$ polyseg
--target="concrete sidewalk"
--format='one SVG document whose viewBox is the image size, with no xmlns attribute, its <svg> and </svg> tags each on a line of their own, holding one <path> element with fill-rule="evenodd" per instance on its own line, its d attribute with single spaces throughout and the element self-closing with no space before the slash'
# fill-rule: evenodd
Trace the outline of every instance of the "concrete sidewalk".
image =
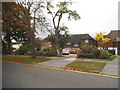
<svg viewBox="0 0 120 90">
<path fill-rule="evenodd" d="M 101 62 L 105 62 L 106 64 L 107 65 L 103 68 L 102 73 L 110 75 L 117 75 L 117 76 L 120 75 L 120 74 L 118 74 L 118 64 L 120 61 L 117 59 L 120 59 L 120 55 L 119 57 L 111 61 L 96 60 L 85 59 L 81 59 L 73 57 L 63 58 L 65 57 L 59 57 L 51 58 L 53 59 L 45 62 L 39 63 L 36 65 L 41 65 L 55 67 L 62 68 L 76 60 L 83 61 L 88 61 Z"/>
<path fill-rule="evenodd" d="M 102 72 L 102 73 L 110 75 L 118 75 L 116 76 L 120 75 L 119 71 L 118 70 L 119 66 L 118 63 L 120 63 L 119 59 L 120 61 L 120 56 L 117 56 L 119 57 L 107 63 Z"/>
<path fill-rule="evenodd" d="M 73 62 L 73 61 L 77 59 L 75 58 L 69 58 L 57 57 L 59 58 L 55 58 L 51 60 L 45 62 L 39 63 L 37 64 L 40 65 L 49 66 L 62 68 L 63 67 L 64 67 L 69 64 Z"/>
</svg>

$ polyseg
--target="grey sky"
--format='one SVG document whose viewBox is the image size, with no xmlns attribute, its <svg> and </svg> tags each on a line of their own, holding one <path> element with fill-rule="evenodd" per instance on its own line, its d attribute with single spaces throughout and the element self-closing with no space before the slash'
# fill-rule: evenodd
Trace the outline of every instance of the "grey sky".
<svg viewBox="0 0 120 90">
<path fill-rule="evenodd" d="M 72 0 L 73 2 L 73 4 L 70 8 L 75 10 L 80 14 L 81 18 L 80 20 L 74 21 L 76 20 L 68 21 L 65 16 L 65 18 L 63 18 L 62 22 L 65 23 L 66 26 L 68 26 L 69 30 L 70 33 L 73 34 L 81 34 L 88 33 L 92 36 L 96 35 L 95 34 L 95 33 L 100 32 L 107 32 L 107 34 L 112 30 L 118 30 L 118 3 L 120 0 Z M 51 0 L 54 1 L 65 1 L 63 0 Z M 69 1 L 71 0 L 69 0 L 67 0 Z"/>
<path fill-rule="evenodd" d="M 95 33 L 100 32 L 104 32 L 108 33 L 112 30 L 118 30 L 118 1 L 120 1 L 120 0 L 73 0 L 73 2 L 78 2 L 73 4 L 75 5 L 71 6 L 71 8 L 75 9 L 80 14 L 81 18 L 81 19 L 76 21 L 72 20 L 73 21 L 67 21 L 66 19 L 65 24 L 66 25 L 70 28 L 69 29 L 70 33 L 73 34 L 81 34 L 88 33 L 92 36 L 96 35 L 95 34 Z"/>
<path fill-rule="evenodd" d="M 69 29 L 70 34 L 84 34 L 88 33 L 89 34 L 93 37 L 95 36 L 95 33 L 104 32 L 106 32 L 107 35 L 111 30 L 118 30 L 118 3 L 120 0 L 66 0 L 68 1 L 72 1 L 73 3 L 73 5 L 69 7 L 69 8 L 77 11 L 81 17 L 81 19 L 76 21 L 75 20 L 69 21 L 68 21 L 66 16 L 62 19 L 62 23 L 60 24 L 64 23 L 64 25 L 66 25 Z M 61 1 L 65 1 L 63 0 L 49 0 L 52 1 L 56 2 Z"/>
</svg>

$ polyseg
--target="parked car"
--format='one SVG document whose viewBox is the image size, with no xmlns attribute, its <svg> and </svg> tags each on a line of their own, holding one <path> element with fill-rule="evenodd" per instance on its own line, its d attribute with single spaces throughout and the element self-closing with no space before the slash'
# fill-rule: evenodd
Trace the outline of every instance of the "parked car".
<svg viewBox="0 0 120 90">
<path fill-rule="evenodd" d="M 62 55 L 69 55 L 70 50 L 68 49 L 63 49 L 62 51 Z"/>
<path fill-rule="evenodd" d="M 76 54 L 78 52 L 75 50 L 71 50 L 70 53 L 72 54 Z"/>
</svg>

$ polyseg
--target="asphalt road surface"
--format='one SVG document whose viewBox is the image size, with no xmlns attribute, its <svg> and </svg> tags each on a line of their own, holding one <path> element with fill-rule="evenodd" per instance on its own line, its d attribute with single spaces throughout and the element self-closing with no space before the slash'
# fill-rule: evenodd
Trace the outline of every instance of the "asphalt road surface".
<svg viewBox="0 0 120 90">
<path fill-rule="evenodd" d="M 3 75 L 2 82 L 3 80 L 2 84 L 3 88 L 118 88 L 118 79 L 116 78 L 107 77 L 94 75 L 85 74 L 74 72 L 58 70 L 46 68 L 35 67 L 31 66 L 24 65 L 11 63 L 5 63 L 5 62 L 1 65 L 3 66 L 2 71 Z"/>
</svg>

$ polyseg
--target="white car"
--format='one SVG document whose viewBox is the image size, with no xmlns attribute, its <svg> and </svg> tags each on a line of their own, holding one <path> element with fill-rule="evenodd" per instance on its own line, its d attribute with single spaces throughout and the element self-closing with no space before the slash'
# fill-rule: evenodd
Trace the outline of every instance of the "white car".
<svg viewBox="0 0 120 90">
<path fill-rule="evenodd" d="M 70 50 L 68 49 L 63 49 L 62 51 L 62 55 L 69 55 Z"/>
</svg>

